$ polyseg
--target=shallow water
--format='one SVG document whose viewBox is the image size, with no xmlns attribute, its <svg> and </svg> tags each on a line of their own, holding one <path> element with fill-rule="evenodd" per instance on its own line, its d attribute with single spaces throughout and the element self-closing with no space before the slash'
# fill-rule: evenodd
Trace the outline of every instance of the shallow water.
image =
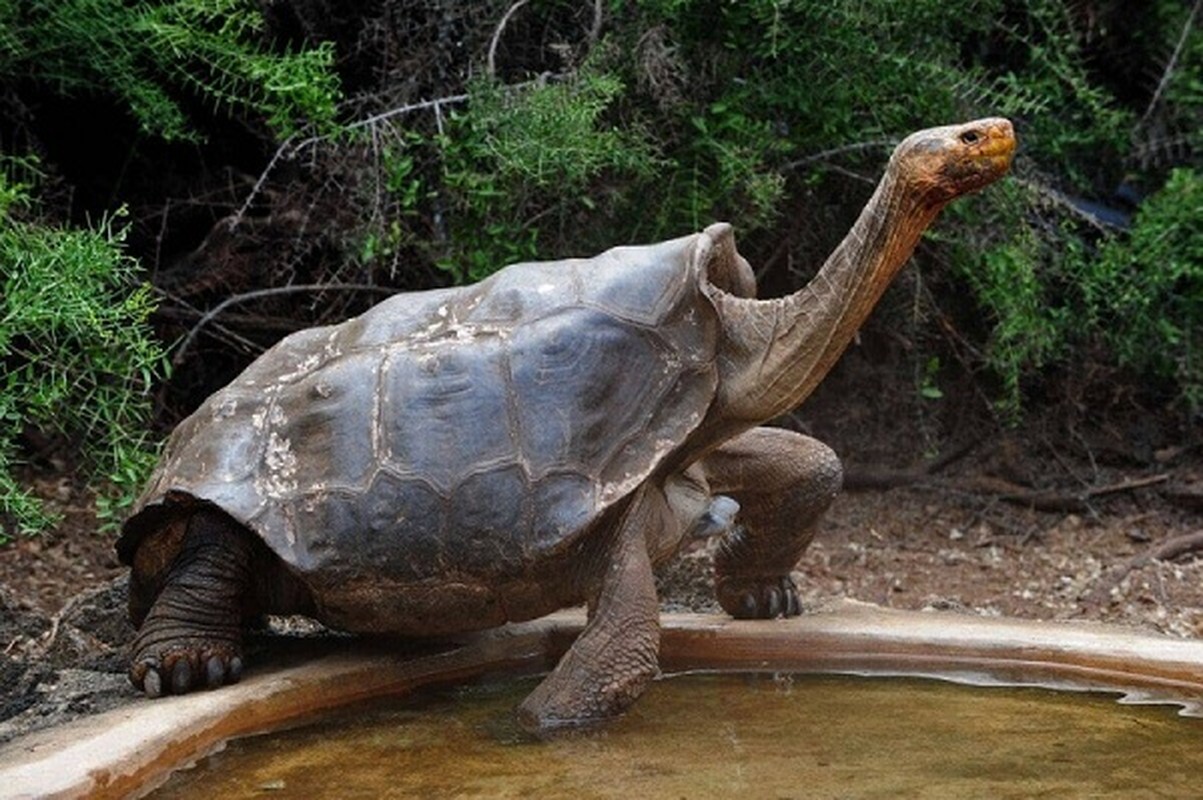
<svg viewBox="0 0 1203 800">
<path fill-rule="evenodd" d="M 531 741 L 514 726 L 510 711 L 533 685 L 532 681 L 448 690 L 341 714 L 304 728 L 239 741 L 174 777 L 153 798 L 403 798 L 809 798 L 1139 798 L 1196 796 L 1203 781 L 1202 720 L 1179 718 L 1171 707 L 1119 705 L 1113 695 L 1020 688 L 972 688 L 928 680 L 727 674 L 683 676 L 655 683 L 628 716 L 598 730 L 542 741 Z"/>
</svg>

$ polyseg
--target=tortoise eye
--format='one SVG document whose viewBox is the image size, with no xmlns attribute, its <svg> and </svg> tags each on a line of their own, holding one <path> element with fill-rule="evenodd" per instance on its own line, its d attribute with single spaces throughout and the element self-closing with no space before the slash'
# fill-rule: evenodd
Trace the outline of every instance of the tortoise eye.
<svg viewBox="0 0 1203 800">
<path fill-rule="evenodd" d="M 969 145 L 975 144 L 981 139 L 981 135 L 976 130 L 970 130 L 961 134 L 960 138 L 963 143 Z"/>
</svg>

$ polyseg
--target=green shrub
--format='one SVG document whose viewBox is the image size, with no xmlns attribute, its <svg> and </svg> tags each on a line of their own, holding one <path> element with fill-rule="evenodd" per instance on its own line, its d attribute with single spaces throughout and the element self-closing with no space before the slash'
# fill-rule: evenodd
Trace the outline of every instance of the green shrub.
<svg viewBox="0 0 1203 800">
<path fill-rule="evenodd" d="M 1087 258 L 1079 251 L 1072 254 L 1075 267 L 1090 278 L 1083 284 L 1084 300 L 1092 329 L 1098 332 L 1123 364 L 1174 384 L 1192 413 L 1203 408 L 1203 354 L 1195 351 L 1203 345 L 1203 174 L 1189 169 L 1175 169 L 1164 187 L 1143 204 L 1128 234 L 1105 240 L 1095 256 Z"/>
<path fill-rule="evenodd" d="M 59 95 L 108 94 L 126 105 L 144 132 L 171 140 L 200 138 L 200 132 L 191 124 L 184 99 L 192 95 L 221 112 L 246 112 L 263 117 L 277 136 L 288 136 L 307 123 L 330 126 L 339 89 L 332 68 L 333 50 L 329 44 L 287 52 L 272 52 L 261 40 L 263 17 L 250 0 L 0 0 L 0 79 L 27 78 Z"/>
<path fill-rule="evenodd" d="M 581 210 L 600 214 L 597 180 L 648 180 L 657 164 L 648 140 L 640 131 L 618 129 L 606 124 L 605 112 L 625 88 L 618 78 L 587 68 L 565 80 L 537 83 L 521 88 L 506 88 L 485 80 L 471 85 L 471 102 L 466 111 L 452 113 L 448 133 L 439 138 L 443 185 L 452 204 L 452 250 L 439 259 L 440 265 L 464 279 L 477 280 L 514 261 L 556 254 L 556 242 L 540 240 L 541 227 L 556 229 Z M 580 248 L 582 238 L 573 237 L 573 245 Z"/>
<path fill-rule="evenodd" d="M 102 492 L 101 514 L 111 519 L 145 479 L 154 457 L 148 427 L 151 408 L 149 391 L 165 372 L 163 352 L 146 323 L 154 305 L 148 285 L 140 283 L 140 268 L 122 249 L 123 232 L 110 217 L 88 230 L 51 227 L 14 218 L 14 207 L 28 202 L 22 187 L 0 171 L 0 366 L 0 542 L 15 534 L 39 531 L 54 522 L 41 503 L 19 484 L 12 471 L 17 462 L 18 437 L 29 427 L 69 437 L 78 444 L 94 475 L 108 485 Z"/>
</svg>

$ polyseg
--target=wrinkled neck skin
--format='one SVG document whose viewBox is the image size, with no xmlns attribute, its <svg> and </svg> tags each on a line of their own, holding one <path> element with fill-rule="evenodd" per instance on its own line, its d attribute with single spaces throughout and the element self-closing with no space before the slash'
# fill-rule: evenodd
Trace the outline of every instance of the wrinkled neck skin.
<svg viewBox="0 0 1203 800">
<path fill-rule="evenodd" d="M 737 428 L 759 424 L 796 408 L 825 377 L 901 267 L 908 261 L 923 231 L 929 226 L 943 206 L 924 203 L 899 180 L 893 162 L 854 226 L 809 284 L 791 296 L 767 300 L 755 300 L 712 289 L 711 296 L 720 317 L 725 339 L 720 362 L 720 392 L 716 416 Z"/>
</svg>

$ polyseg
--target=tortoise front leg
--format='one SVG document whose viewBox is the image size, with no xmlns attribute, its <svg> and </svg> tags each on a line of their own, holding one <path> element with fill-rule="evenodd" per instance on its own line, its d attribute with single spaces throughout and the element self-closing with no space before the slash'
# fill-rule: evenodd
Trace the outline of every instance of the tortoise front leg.
<svg viewBox="0 0 1203 800">
<path fill-rule="evenodd" d="M 252 551 L 250 536 L 222 515 L 201 509 L 190 518 L 182 546 L 133 644 L 129 673 L 132 684 L 152 698 L 167 693 L 184 693 L 202 686 L 214 687 L 238 681 L 242 670 L 241 642 L 244 605 L 251 581 Z"/>
<path fill-rule="evenodd" d="M 605 554 L 601 581 L 586 627 L 550 675 L 518 706 L 518 718 L 526 728 L 539 731 L 594 722 L 618 715 L 631 705 L 658 673 L 659 622 L 657 598 L 647 541 L 653 538 L 652 526 L 664 525 L 671 519 L 662 492 L 645 487 L 636 494 L 623 516 L 611 549 Z"/>
<path fill-rule="evenodd" d="M 740 505 L 738 523 L 722 541 L 715 563 L 717 600 L 728 613 L 737 618 L 768 618 L 798 615 L 800 608 L 796 588 L 789 574 L 814 536 L 816 522 L 827 509 L 842 485 L 842 469 L 838 458 L 830 448 L 815 439 L 781 428 L 756 427 L 722 445 L 703 459 L 702 467 L 713 492 L 732 496 Z"/>
</svg>

